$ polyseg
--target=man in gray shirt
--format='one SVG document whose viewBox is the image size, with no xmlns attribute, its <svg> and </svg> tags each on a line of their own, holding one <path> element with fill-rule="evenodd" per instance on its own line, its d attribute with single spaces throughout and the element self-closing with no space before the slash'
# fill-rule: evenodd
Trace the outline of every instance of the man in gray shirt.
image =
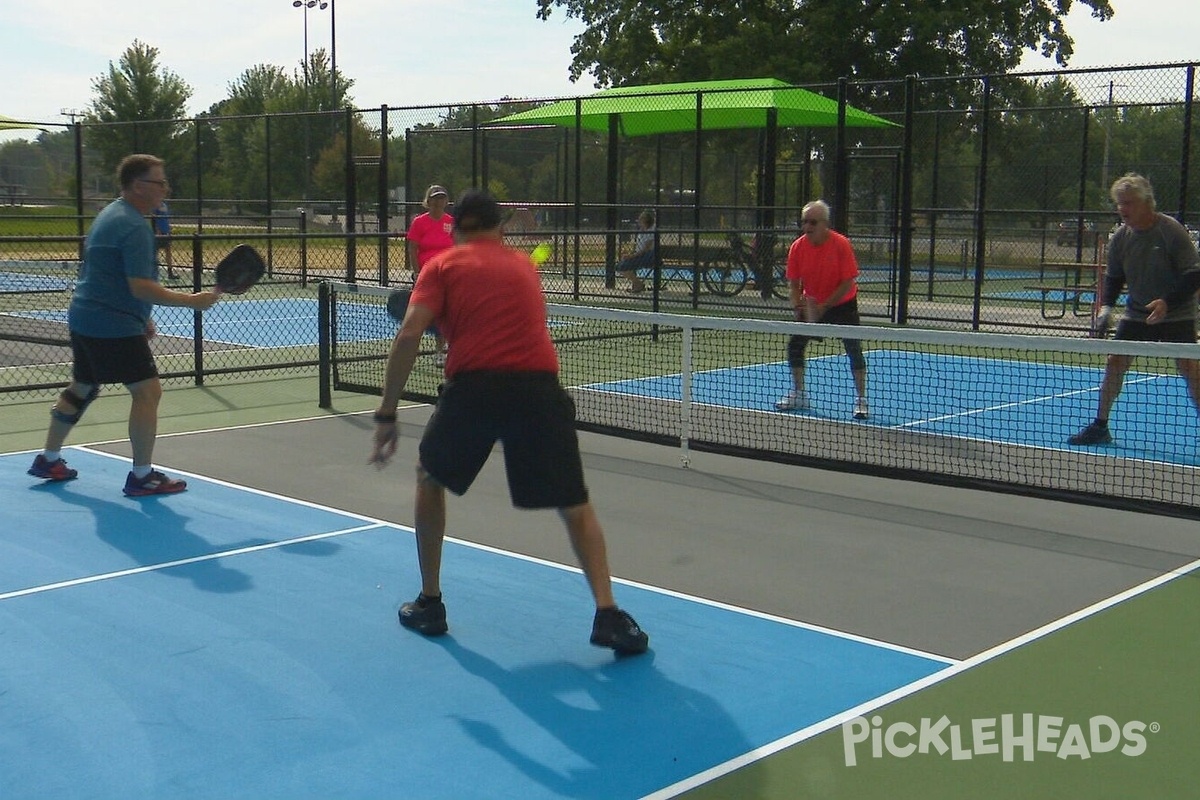
<svg viewBox="0 0 1200 800">
<path fill-rule="evenodd" d="M 1117 327 L 1115 339 L 1122 340 L 1196 343 L 1197 293 L 1200 286 L 1200 257 L 1184 226 L 1174 219 L 1157 211 L 1152 185 L 1144 176 L 1130 173 L 1115 181 L 1109 192 L 1124 223 L 1109 241 L 1107 265 L 1096 327 L 1100 333 L 1106 332 L 1112 318 L 1114 304 L 1124 287 L 1129 290 L 1126 310 Z M 1109 413 L 1123 387 L 1124 377 L 1132 361 L 1132 356 L 1109 354 L 1100 390 L 1099 407 L 1094 421 L 1067 440 L 1074 445 L 1108 444 L 1113 440 L 1108 425 Z M 1176 359 L 1177 369 L 1186 381 L 1193 402 L 1200 410 L 1200 360 Z"/>
</svg>

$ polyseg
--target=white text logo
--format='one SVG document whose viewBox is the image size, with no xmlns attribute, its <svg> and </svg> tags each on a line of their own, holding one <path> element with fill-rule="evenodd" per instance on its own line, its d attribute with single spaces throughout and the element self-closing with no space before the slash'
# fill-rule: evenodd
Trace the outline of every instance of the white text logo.
<svg viewBox="0 0 1200 800">
<path fill-rule="evenodd" d="M 841 725 L 846 766 L 855 766 L 860 756 L 859 745 L 869 748 L 871 758 L 880 759 L 886 754 L 898 758 L 906 758 L 915 754 L 949 756 L 954 760 L 968 760 L 978 756 L 1000 756 L 1005 763 L 1017 760 L 1034 761 L 1037 753 L 1051 754 L 1060 759 L 1078 758 L 1084 761 L 1094 755 L 1116 752 L 1128 757 L 1140 756 L 1147 748 L 1146 733 L 1158 733 L 1159 724 L 1132 720 L 1121 724 L 1111 717 L 1103 715 L 1092 716 L 1086 722 L 1066 724 L 1064 717 L 1028 714 L 1004 714 L 997 718 L 971 719 L 967 725 L 954 724 L 946 715 L 937 719 L 923 718 L 915 725 L 908 722 L 896 722 L 885 725 L 881 716 L 856 717 Z"/>
</svg>

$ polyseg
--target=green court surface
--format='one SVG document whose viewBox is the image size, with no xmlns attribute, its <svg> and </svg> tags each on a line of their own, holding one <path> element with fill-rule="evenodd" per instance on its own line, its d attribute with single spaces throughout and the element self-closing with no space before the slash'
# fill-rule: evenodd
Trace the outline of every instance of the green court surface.
<svg viewBox="0 0 1200 800">
<path fill-rule="evenodd" d="M 868 730 L 885 731 L 895 723 L 909 723 L 917 734 L 895 733 L 899 758 L 882 745 L 880 758 L 873 757 L 871 739 L 850 746 L 856 763 L 848 767 L 847 735 L 841 725 L 683 794 L 690 800 L 742 797 L 887 798 L 894 800 L 1073 798 L 1192 798 L 1200 784 L 1200 690 L 1200 575 L 1193 571 L 977 665 L 912 695 L 864 713 Z M 1057 731 L 1027 759 L 1027 748 L 1015 743 L 1007 761 L 1001 737 L 1002 715 L 1013 715 L 1012 732 L 1020 737 L 1025 714 Z M 925 754 L 919 751 L 920 725 L 926 719 L 933 730 L 944 716 L 950 723 L 937 738 L 947 749 L 942 755 L 931 737 Z M 971 728 L 974 720 L 993 734 L 979 753 L 973 752 Z M 1106 717 L 1134 735 L 1116 734 L 1108 723 L 1096 722 L 1100 735 L 1093 740 L 1092 719 Z M 959 727 L 961 748 L 956 756 L 952 726 Z M 907 744 L 918 744 L 915 753 L 904 752 Z M 857 740 L 859 727 L 848 737 Z"/>
</svg>

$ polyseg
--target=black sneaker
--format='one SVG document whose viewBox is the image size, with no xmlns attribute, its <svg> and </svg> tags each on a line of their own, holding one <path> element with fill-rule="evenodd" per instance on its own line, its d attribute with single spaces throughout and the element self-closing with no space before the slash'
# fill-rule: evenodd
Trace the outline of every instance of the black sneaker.
<svg viewBox="0 0 1200 800">
<path fill-rule="evenodd" d="M 423 594 L 419 594 L 416 600 L 402 604 L 398 613 L 400 625 L 427 636 L 436 636 L 444 634 L 448 631 L 445 606 L 441 598 L 433 599 L 427 597 Z"/>
<path fill-rule="evenodd" d="M 1111 433 L 1106 423 L 1094 421 L 1077 433 L 1068 438 L 1068 443 L 1074 445 L 1082 445 L 1105 444 L 1111 443 L 1113 440 Z"/>
<path fill-rule="evenodd" d="M 590 641 L 593 645 L 612 648 L 618 655 L 632 655 L 644 653 L 648 647 L 648 636 L 640 627 L 630 614 L 618 608 L 598 609 L 595 615 Z"/>
</svg>

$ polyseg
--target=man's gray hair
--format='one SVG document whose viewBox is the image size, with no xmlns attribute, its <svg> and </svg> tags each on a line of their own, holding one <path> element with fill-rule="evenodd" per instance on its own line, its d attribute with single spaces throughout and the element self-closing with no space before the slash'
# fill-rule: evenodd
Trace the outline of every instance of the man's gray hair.
<svg viewBox="0 0 1200 800">
<path fill-rule="evenodd" d="M 810 210 L 817 210 L 822 218 L 827 221 L 830 220 L 830 207 L 824 200 L 816 200 L 808 203 L 802 208 L 801 217 L 807 216 Z"/>
<path fill-rule="evenodd" d="M 1119 195 L 1131 195 L 1149 204 L 1150 208 L 1156 208 L 1156 202 L 1153 187 L 1147 178 L 1139 174 L 1130 172 L 1116 180 L 1111 187 L 1110 194 L 1112 200 L 1117 203 Z"/>
</svg>

